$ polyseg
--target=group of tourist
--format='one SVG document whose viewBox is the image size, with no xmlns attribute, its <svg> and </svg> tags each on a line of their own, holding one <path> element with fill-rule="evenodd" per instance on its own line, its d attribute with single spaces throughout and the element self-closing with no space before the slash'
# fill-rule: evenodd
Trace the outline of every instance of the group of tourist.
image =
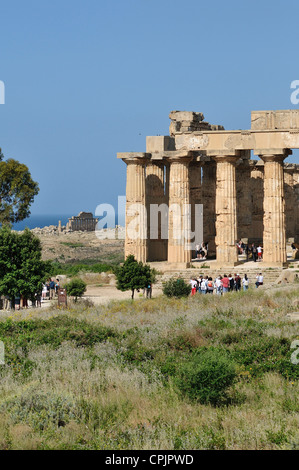
<svg viewBox="0 0 299 470">
<path fill-rule="evenodd" d="M 237 250 L 239 255 L 246 254 L 247 260 L 248 261 L 250 257 L 254 262 L 261 261 L 262 257 L 263 250 L 261 245 L 256 246 L 254 243 L 250 244 L 245 244 L 242 240 L 238 240 L 240 241 L 236 244 Z M 208 243 L 202 243 L 195 246 L 195 258 L 205 260 L 208 258 Z"/>
<path fill-rule="evenodd" d="M 60 286 L 60 283 L 58 278 L 57 277 L 56 282 L 54 279 L 50 278 L 43 286 L 41 295 L 42 299 L 40 300 L 45 300 L 48 298 L 51 300 L 55 298 L 58 294 L 58 290 Z"/>
<path fill-rule="evenodd" d="M 213 280 L 213 278 L 209 276 L 204 276 L 200 275 L 197 279 L 196 277 L 190 279 L 191 289 L 191 295 L 195 295 L 196 293 L 205 294 L 213 294 L 222 295 L 228 292 L 236 291 L 237 292 L 243 288 L 243 291 L 247 291 L 249 287 L 249 280 L 247 274 L 244 274 L 243 279 L 238 273 L 233 276 L 231 274 L 222 276 L 220 275 Z M 255 281 L 256 288 L 263 284 L 263 276 L 260 272 L 256 277 L 256 283 Z"/>
</svg>

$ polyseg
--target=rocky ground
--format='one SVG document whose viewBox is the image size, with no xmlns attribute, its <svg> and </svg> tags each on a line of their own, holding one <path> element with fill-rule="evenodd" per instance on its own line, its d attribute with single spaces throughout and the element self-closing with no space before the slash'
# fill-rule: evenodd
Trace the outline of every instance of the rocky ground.
<svg viewBox="0 0 299 470">
<path fill-rule="evenodd" d="M 40 238 L 42 246 L 42 256 L 44 260 L 50 260 L 57 261 L 62 263 L 66 262 L 71 263 L 89 261 L 93 260 L 97 262 L 108 263 L 117 263 L 123 260 L 124 246 L 124 239 L 122 239 L 122 231 L 119 230 L 118 239 L 112 238 L 115 234 L 112 230 L 101 231 L 99 239 L 99 233 L 93 232 L 64 232 L 60 233 L 57 231 L 46 229 L 35 229 L 31 231 Z"/>
</svg>

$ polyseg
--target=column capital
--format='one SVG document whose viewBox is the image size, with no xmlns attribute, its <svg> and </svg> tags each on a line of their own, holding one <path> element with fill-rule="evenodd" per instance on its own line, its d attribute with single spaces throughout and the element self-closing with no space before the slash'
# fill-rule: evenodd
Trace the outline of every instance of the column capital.
<svg viewBox="0 0 299 470">
<path fill-rule="evenodd" d="M 226 149 L 228 150 L 207 150 L 207 154 L 210 158 L 216 162 L 225 162 L 236 163 L 241 157 L 242 159 L 242 151 L 240 150 L 232 150 Z"/>
<path fill-rule="evenodd" d="M 177 151 L 165 152 L 164 154 L 164 158 L 170 163 L 188 163 L 192 161 L 193 159 L 197 157 L 198 153 L 199 152 L 193 151 L 183 150 L 179 150 Z"/>
<path fill-rule="evenodd" d="M 122 159 L 126 164 L 140 164 L 142 165 L 147 163 L 150 159 L 151 155 L 150 153 L 136 152 L 126 152 L 124 153 L 117 153 L 117 157 L 118 159 Z"/>
<path fill-rule="evenodd" d="M 272 149 L 268 148 L 270 149 L 255 149 L 254 154 L 259 156 L 264 162 L 283 162 L 287 156 L 292 154 L 292 150 L 290 149 Z"/>
</svg>

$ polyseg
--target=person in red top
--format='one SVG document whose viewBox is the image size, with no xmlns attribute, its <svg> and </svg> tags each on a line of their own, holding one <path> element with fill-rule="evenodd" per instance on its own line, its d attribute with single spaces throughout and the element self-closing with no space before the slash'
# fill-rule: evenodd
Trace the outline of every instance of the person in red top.
<svg viewBox="0 0 299 470">
<path fill-rule="evenodd" d="M 224 293 L 228 292 L 230 284 L 230 282 L 226 274 L 224 274 L 224 276 L 221 282 L 222 282 L 223 289 L 223 293 Z"/>
</svg>

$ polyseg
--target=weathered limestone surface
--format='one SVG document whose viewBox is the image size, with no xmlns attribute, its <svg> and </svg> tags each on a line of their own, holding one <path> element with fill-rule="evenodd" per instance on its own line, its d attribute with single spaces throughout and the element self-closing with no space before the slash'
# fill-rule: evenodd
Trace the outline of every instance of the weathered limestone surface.
<svg viewBox="0 0 299 470">
<path fill-rule="evenodd" d="M 146 140 L 146 153 L 121 153 L 117 155 L 127 163 L 127 215 L 126 224 L 127 232 L 137 213 L 130 213 L 130 205 L 135 204 L 146 207 L 149 214 L 151 205 L 159 204 L 176 205 L 180 208 L 179 214 L 170 210 L 168 221 L 168 246 L 163 240 L 161 219 L 153 225 L 140 208 L 138 228 L 143 235 L 139 240 L 126 238 L 126 256 L 131 253 L 139 260 L 166 260 L 173 263 L 189 263 L 191 254 L 189 240 L 178 238 L 178 230 L 194 231 L 195 222 L 194 209 L 196 204 L 203 204 L 203 241 L 209 243 L 209 254 L 216 252 L 218 262 L 223 265 L 234 265 L 237 261 L 236 241 L 247 238 L 249 242 L 263 243 L 265 263 L 279 266 L 286 262 L 286 237 L 299 243 L 299 165 L 284 164 L 284 160 L 292 148 L 299 148 L 299 110 L 284 110 L 280 111 L 252 111 L 251 130 L 224 130 L 223 126 L 213 125 L 205 121 L 202 113 L 182 111 L 170 112 L 170 136 L 149 136 Z M 257 162 L 250 159 L 251 150 L 262 159 Z M 155 240 L 149 239 L 151 229 L 159 234 Z M 187 211 L 188 204 L 191 210 Z"/>
<path fill-rule="evenodd" d="M 130 255 L 134 255 L 138 261 L 146 262 L 147 258 L 147 222 L 146 213 L 145 184 L 145 172 L 146 154 L 140 154 L 136 157 L 129 157 L 123 159 L 127 165 L 126 205 L 126 228 L 125 251 L 125 258 Z"/>
<path fill-rule="evenodd" d="M 169 184 L 169 205 L 170 209 L 177 207 L 178 211 L 174 210 L 169 210 L 169 228 L 168 251 L 168 262 L 175 263 L 189 263 L 191 259 L 191 251 L 188 245 L 188 240 L 184 235 L 190 233 L 191 227 L 191 220 L 187 212 L 190 201 L 189 167 L 189 165 L 191 158 L 187 153 L 184 154 L 178 154 L 172 158 L 169 158 L 170 167 Z"/>
<path fill-rule="evenodd" d="M 284 189 L 283 162 L 288 154 L 282 151 L 281 154 L 277 154 L 265 153 L 260 155 L 264 162 L 264 220 L 263 243 L 264 253 L 263 257 L 265 263 L 270 263 L 274 265 L 283 265 L 286 261 L 286 234 L 285 211 Z"/>
<path fill-rule="evenodd" d="M 240 156 L 231 156 L 220 155 L 212 157 L 216 162 L 216 215 L 216 249 L 217 263 L 225 265 L 235 265 L 238 261 L 237 250 L 236 246 L 237 238 L 237 215 L 236 192 L 236 163 Z"/>
<path fill-rule="evenodd" d="M 81 212 L 77 215 L 79 216 L 74 216 L 70 218 L 66 226 L 66 230 L 75 231 L 94 231 L 96 227 L 98 220 L 99 219 L 94 218 L 92 213 L 88 212 Z M 61 225 L 60 228 L 61 230 Z"/>
</svg>

